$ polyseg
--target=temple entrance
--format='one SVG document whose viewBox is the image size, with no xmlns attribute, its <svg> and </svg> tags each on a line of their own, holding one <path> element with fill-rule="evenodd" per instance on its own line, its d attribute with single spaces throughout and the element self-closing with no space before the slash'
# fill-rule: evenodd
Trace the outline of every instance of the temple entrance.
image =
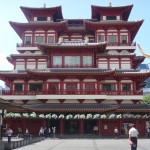
<svg viewBox="0 0 150 150">
<path fill-rule="evenodd" d="M 67 134 L 79 134 L 79 120 L 65 120 L 64 125 L 64 133 Z"/>
<path fill-rule="evenodd" d="M 84 125 L 84 133 L 87 134 L 98 134 L 98 125 L 97 120 L 85 120 Z"/>
<path fill-rule="evenodd" d="M 52 131 L 53 126 L 54 127 L 56 127 L 56 133 L 60 133 L 60 120 L 48 120 L 48 129 L 50 127 Z"/>
</svg>

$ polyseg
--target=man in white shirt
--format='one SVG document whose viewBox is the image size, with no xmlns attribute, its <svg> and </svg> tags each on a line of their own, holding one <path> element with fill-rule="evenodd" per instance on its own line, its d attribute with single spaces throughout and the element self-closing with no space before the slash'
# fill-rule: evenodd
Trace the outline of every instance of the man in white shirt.
<svg viewBox="0 0 150 150">
<path fill-rule="evenodd" d="M 131 124 L 132 127 L 131 128 L 129 131 L 129 140 L 130 140 L 132 144 L 131 145 L 131 150 L 136 150 L 137 148 L 137 139 L 139 132 L 138 134 L 138 130 L 134 127 L 134 124 Z"/>
<path fill-rule="evenodd" d="M 12 129 L 8 128 L 7 132 L 8 142 L 9 143 L 11 143 L 11 137 L 13 133 Z"/>
</svg>

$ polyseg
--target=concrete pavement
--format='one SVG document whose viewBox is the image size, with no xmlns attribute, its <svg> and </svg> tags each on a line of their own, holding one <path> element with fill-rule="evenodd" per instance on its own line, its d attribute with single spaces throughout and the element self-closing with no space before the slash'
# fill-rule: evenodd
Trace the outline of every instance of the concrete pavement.
<svg viewBox="0 0 150 150">
<path fill-rule="evenodd" d="M 129 143 L 128 139 L 116 139 L 118 140 L 112 139 L 56 139 L 58 138 L 54 139 L 51 138 L 47 139 L 46 139 L 43 141 L 29 145 L 16 149 L 17 150 L 129 150 L 131 149 Z M 138 139 L 138 150 L 150 150 L 150 139 Z"/>
</svg>

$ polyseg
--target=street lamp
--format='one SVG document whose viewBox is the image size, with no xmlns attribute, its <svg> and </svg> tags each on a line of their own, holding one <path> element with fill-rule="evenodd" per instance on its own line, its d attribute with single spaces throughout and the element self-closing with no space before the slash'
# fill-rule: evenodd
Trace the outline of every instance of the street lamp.
<svg viewBox="0 0 150 150">
<path fill-rule="evenodd" d="M 2 109 L 0 109 L 0 140 L 2 140 L 3 134 L 3 123 L 4 113 L 6 113 L 6 110 Z"/>
</svg>

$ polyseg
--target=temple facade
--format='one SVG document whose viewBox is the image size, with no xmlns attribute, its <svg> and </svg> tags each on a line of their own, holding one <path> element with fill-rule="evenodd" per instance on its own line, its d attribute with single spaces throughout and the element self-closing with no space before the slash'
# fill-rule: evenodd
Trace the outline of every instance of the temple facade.
<svg viewBox="0 0 150 150">
<path fill-rule="evenodd" d="M 38 135 L 40 127 L 56 127 L 56 133 L 61 135 L 68 134 L 74 134 L 83 135 L 85 134 L 105 136 L 112 136 L 115 127 L 118 127 L 120 136 L 127 135 L 131 123 L 134 123 L 138 129 L 141 136 L 145 136 L 146 132 L 146 128 L 150 125 L 150 107 L 143 102 L 143 93 L 142 89 L 145 85 L 145 80 L 150 77 L 150 71 L 141 71 L 136 68 L 144 61 L 144 56 L 136 56 L 135 52 L 136 48 L 136 43 L 134 39 L 144 20 L 132 21 L 128 21 L 129 16 L 132 9 L 133 5 L 121 6 L 99 6 L 91 5 L 91 19 L 64 19 L 62 13 L 61 6 L 50 8 L 44 7 L 40 8 L 20 7 L 27 20 L 27 23 L 22 23 L 10 21 L 11 26 L 21 39 L 23 43 L 17 43 L 16 48 L 19 54 L 12 54 L 6 58 L 15 68 L 9 71 L 0 71 L 0 79 L 3 80 L 10 89 L 9 91 L 2 91 L 1 98 L 8 101 L 19 105 L 24 108 L 22 111 L 7 112 L 4 123 L 10 126 L 17 133 L 17 127 L 21 127 L 24 133 L 27 127 L 32 135 Z"/>
</svg>

